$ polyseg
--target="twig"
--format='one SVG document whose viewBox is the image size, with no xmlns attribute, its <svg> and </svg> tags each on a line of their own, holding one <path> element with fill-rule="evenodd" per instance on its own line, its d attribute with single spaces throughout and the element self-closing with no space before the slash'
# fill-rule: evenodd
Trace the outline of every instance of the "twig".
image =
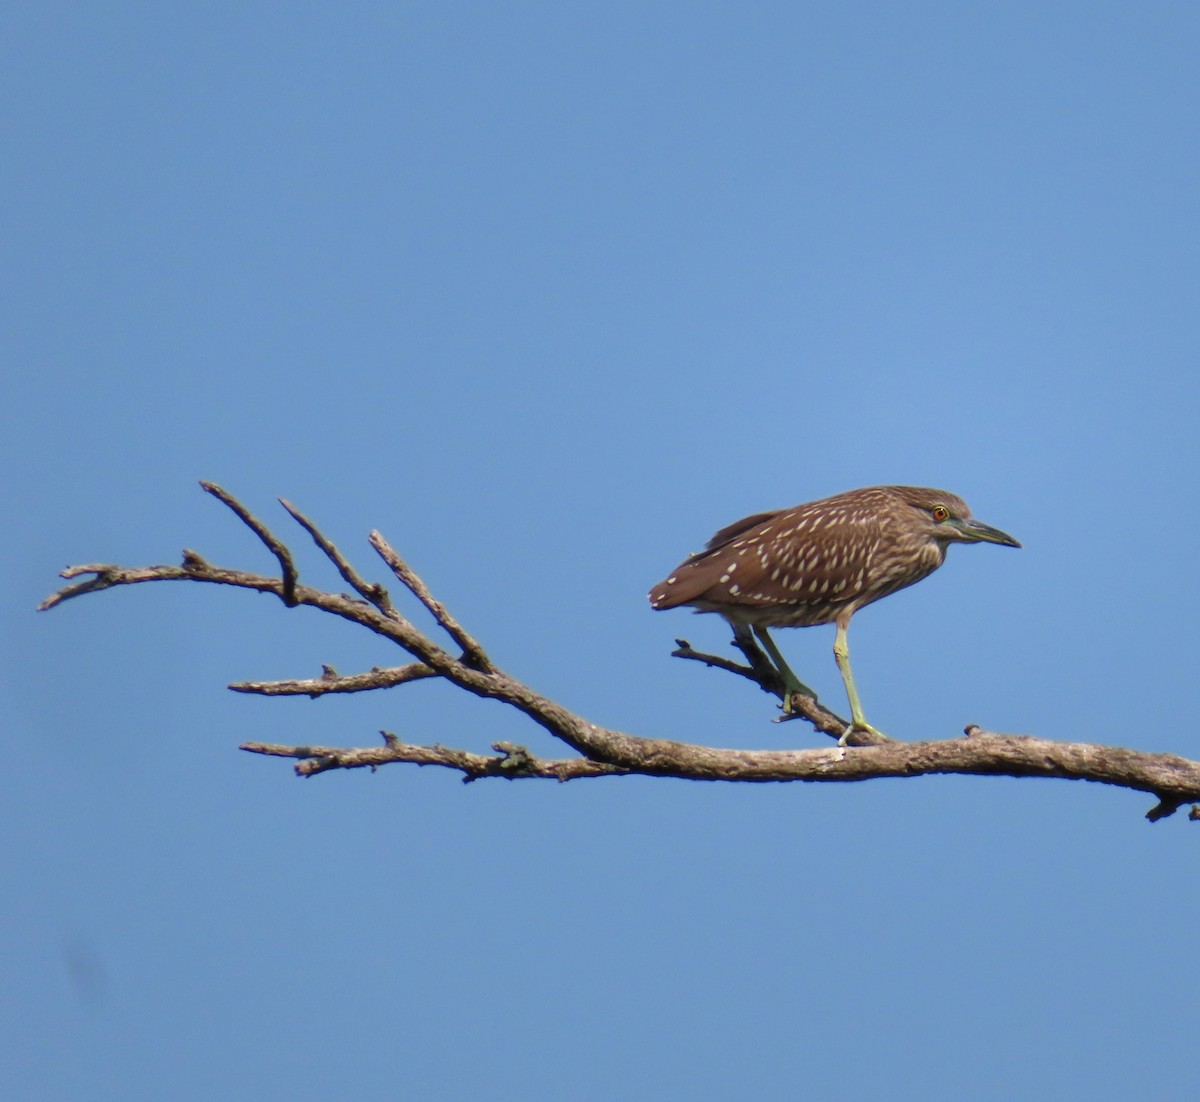
<svg viewBox="0 0 1200 1102">
<path fill-rule="evenodd" d="M 205 491 L 214 496 L 234 512 L 259 538 L 274 555 L 279 562 L 282 574 L 282 587 L 281 598 L 287 607 L 293 607 L 297 604 L 296 593 L 298 574 L 289 550 L 280 540 L 271 533 L 264 523 L 254 516 L 239 502 L 217 484 L 203 480 L 199 483 Z"/>
<path fill-rule="evenodd" d="M 94 573 L 95 577 L 61 588 L 50 595 L 38 606 L 38 611 L 46 611 L 72 598 L 114 587 L 148 582 L 188 580 L 224 584 L 267 592 L 283 597 L 283 581 L 239 571 L 227 570 L 210 566 L 193 553 L 185 551 L 183 566 L 157 565 L 134 568 L 121 567 L 114 564 L 92 564 L 69 567 L 60 572 L 60 577 L 71 578 Z M 304 587 L 299 587 L 296 594 L 298 604 Z"/>
<path fill-rule="evenodd" d="M 333 747 L 291 746 L 246 741 L 239 749 L 261 755 L 300 759 L 294 768 L 297 776 L 310 776 L 336 769 L 376 768 L 384 764 L 399 763 L 439 766 L 463 772 L 464 783 L 487 777 L 551 779 L 562 782 L 575 779 L 619 775 L 626 772 L 618 767 L 582 758 L 550 760 L 536 758 L 524 748 L 505 742 L 494 743 L 495 756 L 478 754 L 437 745 L 425 746 L 407 744 L 385 730 L 383 747 L 351 749 Z"/>
<path fill-rule="evenodd" d="M 412 663 L 401 667 L 377 668 L 363 673 L 341 676 L 326 666 L 326 673 L 319 678 L 269 681 L 249 681 L 232 683 L 227 687 L 236 692 L 269 696 L 284 696 L 305 695 L 312 698 L 331 693 L 350 693 L 389 688 L 406 683 L 440 676 L 422 663 Z"/>
<path fill-rule="evenodd" d="M 367 582 L 349 562 L 334 544 L 311 521 L 286 499 L 280 497 L 279 502 L 291 516 L 307 531 L 316 544 L 335 566 L 345 581 L 357 592 L 387 615 L 392 617 L 398 616 L 386 588 L 380 584 Z"/>
<path fill-rule="evenodd" d="M 676 638 L 676 648 L 671 653 L 672 657 L 701 662 L 710 668 L 720 669 L 753 681 L 771 695 L 780 696 L 780 692 L 764 686 L 760 677 L 752 667 L 743 665 L 724 657 L 696 651 L 686 639 Z"/>
<path fill-rule="evenodd" d="M 462 649 L 464 663 L 477 670 L 486 671 L 493 669 L 491 662 L 481 645 L 458 623 L 441 602 L 435 599 L 424 582 L 403 560 L 378 530 L 373 530 L 368 537 L 370 543 L 396 576 L 433 616 L 438 623 L 455 641 Z"/>
</svg>

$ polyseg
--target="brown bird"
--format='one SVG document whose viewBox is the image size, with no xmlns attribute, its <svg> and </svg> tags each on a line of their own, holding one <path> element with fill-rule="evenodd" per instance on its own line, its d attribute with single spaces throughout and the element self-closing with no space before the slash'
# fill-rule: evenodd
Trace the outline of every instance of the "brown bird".
<svg viewBox="0 0 1200 1102">
<path fill-rule="evenodd" d="M 943 563 L 949 544 L 986 542 L 1020 548 L 1014 537 L 973 519 L 964 500 L 943 490 L 902 486 L 882 486 L 859 489 L 787 509 L 751 515 L 716 532 L 704 550 L 688 558 L 649 592 L 650 604 L 658 611 L 687 605 L 700 612 L 717 612 L 731 624 L 737 641 L 753 645 L 750 632 L 765 646 L 784 684 L 783 711 L 790 713 L 793 693 L 817 697 L 792 671 L 766 630 L 771 627 L 799 627 L 836 623 L 834 652 L 850 704 L 852 720 L 841 741 L 855 728 L 870 732 L 852 674 L 847 639 L 848 626 L 856 610 L 925 578 Z"/>
</svg>

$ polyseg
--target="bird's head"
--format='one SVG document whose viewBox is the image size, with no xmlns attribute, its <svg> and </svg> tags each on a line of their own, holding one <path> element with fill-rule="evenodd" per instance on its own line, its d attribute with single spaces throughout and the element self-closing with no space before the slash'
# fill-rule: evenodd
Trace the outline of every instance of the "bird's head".
<svg viewBox="0 0 1200 1102">
<path fill-rule="evenodd" d="M 1022 545 L 1007 533 L 974 519 L 967 504 L 956 495 L 940 490 L 910 487 L 894 487 L 911 509 L 910 520 L 926 537 L 944 547 L 956 542 L 972 543 L 983 542 L 1018 548 Z"/>
</svg>

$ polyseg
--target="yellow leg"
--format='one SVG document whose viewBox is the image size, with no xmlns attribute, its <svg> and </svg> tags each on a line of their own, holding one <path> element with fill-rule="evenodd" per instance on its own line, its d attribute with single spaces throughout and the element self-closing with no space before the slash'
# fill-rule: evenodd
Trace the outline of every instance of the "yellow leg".
<svg viewBox="0 0 1200 1102">
<path fill-rule="evenodd" d="M 835 659 L 842 675 L 852 714 L 852 721 L 839 740 L 839 745 L 845 745 L 849 735 L 855 729 L 876 734 L 883 734 L 867 723 L 852 673 L 848 643 L 848 631 L 849 617 L 838 619 L 834 647 Z"/>
<path fill-rule="evenodd" d="M 754 626 L 754 633 L 764 646 L 774 663 L 784 683 L 782 708 L 785 713 L 791 713 L 791 697 L 796 692 L 817 700 L 817 693 L 798 679 L 784 658 L 765 628 Z"/>
</svg>

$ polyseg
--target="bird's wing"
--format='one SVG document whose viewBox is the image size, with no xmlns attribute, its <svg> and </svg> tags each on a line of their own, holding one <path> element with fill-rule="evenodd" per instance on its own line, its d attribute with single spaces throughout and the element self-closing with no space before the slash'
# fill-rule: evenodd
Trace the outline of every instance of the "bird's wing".
<svg viewBox="0 0 1200 1102">
<path fill-rule="evenodd" d="M 831 516 L 806 505 L 791 509 L 755 515 L 720 530 L 710 543 L 710 547 L 686 560 L 649 594 L 652 606 L 661 610 L 702 601 L 733 607 L 811 606 L 814 610 L 842 605 L 863 596 L 872 581 L 867 566 L 873 545 L 880 536 L 878 520 L 868 515 Z"/>
<path fill-rule="evenodd" d="M 713 535 L 705 545 L 705 551 L 692 556 L 694 560 L 731 542 L 741 535 L 781 514 L 784 510 L 772 510 L 748 516 L 723 528 Z"/>
<path fill-rule="evenodd" d="M 671 572 L 670 576 L 651 590 L 649 596 L 650 602 L 655 609 L 662 610 L 688 604 L 714 590 L 715 598 L 724 603 L 769 604 L 769 597 L 749 601 L 747 597 L 767 575 L 758 554 L 749 555 L 744 552 L 755 545 L 746 543 L 741 547 L 731 546 L 741 540 L 752 541 L 756 529 L 766 525 L 782 511 L 771 511 L 744 518 L 720 530 L 709 540 L 705 550 L 692 555 Z M 734 564 L 732 573 L 727 569 L 730 563 Z"/>
</svg>

